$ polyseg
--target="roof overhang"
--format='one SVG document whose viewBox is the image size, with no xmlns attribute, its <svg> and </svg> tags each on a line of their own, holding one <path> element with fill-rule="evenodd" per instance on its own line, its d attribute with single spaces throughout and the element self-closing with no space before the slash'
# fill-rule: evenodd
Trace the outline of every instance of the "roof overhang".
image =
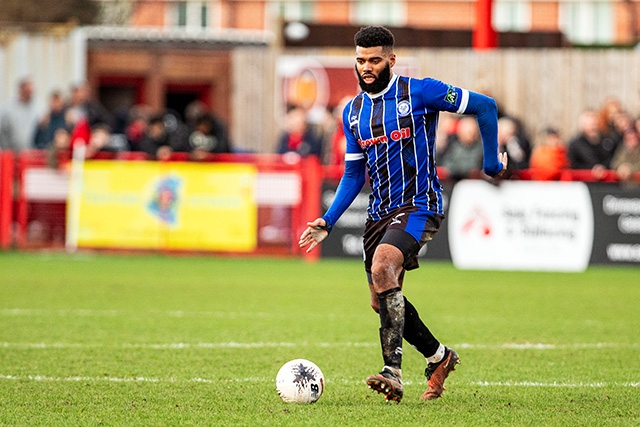
<svg viewBox="0 0 640 427">
<path fill-rule="evenodd" d="M 234 29 L 212 30 L 191 30 L 179 28 L 133 27 L 91 26 L 83 27 L 88 46 L 92 48 L 117 46 L 120 47 L 170 48 L 193 49 L 230 49 L 236 47 L 254 46 L 259 47 L 268 47 L 275 39 L 273 33 L 267 31 Z"/>
</svg>

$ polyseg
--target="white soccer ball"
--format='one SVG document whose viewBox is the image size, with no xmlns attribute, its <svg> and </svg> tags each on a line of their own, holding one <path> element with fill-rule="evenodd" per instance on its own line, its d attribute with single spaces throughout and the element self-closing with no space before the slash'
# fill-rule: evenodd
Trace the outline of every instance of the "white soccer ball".
<svg viewBox="0 0 640 427">
<path fill-rule="evenodd" d="M 303 359 L 294 359 L 284 364 L 277 373 L 276 380 L 276 390 L 284 402 L 291 403 L 315 403 L 321 396 L 324 389 L 324 375 L 318 366 L 309 360 Z"/>
</svg>

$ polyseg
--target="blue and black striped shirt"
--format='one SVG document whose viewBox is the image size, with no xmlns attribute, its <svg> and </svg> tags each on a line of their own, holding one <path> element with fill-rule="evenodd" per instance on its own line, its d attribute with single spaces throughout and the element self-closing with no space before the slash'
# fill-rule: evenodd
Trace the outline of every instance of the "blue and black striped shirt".
<svg viewBox="0 0 640 427">
<path fill-rule="evenodd" d="M 493 110 L 484 124 L 479 113 L 478 118 L 485 147 L 494 158 L 490 160 L 490 166 L 485 161 L 485 169 L 494 175 L 502 169 L 497 160 L 497 151 L 495 102 L 491 98 L 462 89 L 431 78 L 419 79 L 394 75 L 384 91 L 374 96 L 363 91 L 347 104 L 343 112 L 344 131 L 346 138 L 346 169 L 331 207 L 323 217 L 330 228 L 348 207 L 362 187 L 367 171 L 372 191 L 369 199 L 368 216 L 374 220 L 378 220 L 396 208 L 404 206 L 417 206 L 428 210 L 435 214 L 444 214 L 442 190 L 436 170 L 435 142 L 439 111 L 444 111 L 462 114 L 479 112 L 474 108 L 468 111 L 470 94 L 475 95 L 474 101 L 480 105 L 490 104 Z"/>
</svg>

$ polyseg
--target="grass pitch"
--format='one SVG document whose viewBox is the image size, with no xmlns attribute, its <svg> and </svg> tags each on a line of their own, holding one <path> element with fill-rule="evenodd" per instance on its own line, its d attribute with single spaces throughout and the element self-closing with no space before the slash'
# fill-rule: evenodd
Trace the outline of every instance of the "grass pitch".
<svg viewBox="0 0 640 427">
<path fill-rule="evenodd" d="M 360 261 L 328 260 L 310 264 L 300 260 L 193 257 L 34 254 L 0 253 L 0 424 L 4 426 L 94 426 L 98 425 L 181 426 L 303 426 L 437 425 L 458 426 L 640 426 L 640 269 L 595 267 L 581 274 L 457 271 L 450 264 L 428 262 L 406 275 L 405 292 L 439 340 L 457 350 L 463 363 L 449 377 L 443 399 L 426 402 L 418 398 L 425 388 L 424 359 L 406 345 L 404 362 L 405 396 L 401 404 L 389 403 L 367 389 L 363 379 L 382 368 L 378 339 L 378 318 L 368 305 L 368 291 Z M 325 394 L 313 405 L 284 404 L 275 393 L 275 375 L 282 364 L 293 358 L 308 358 L 320 366 L 326 378 Z"/>
</svg>

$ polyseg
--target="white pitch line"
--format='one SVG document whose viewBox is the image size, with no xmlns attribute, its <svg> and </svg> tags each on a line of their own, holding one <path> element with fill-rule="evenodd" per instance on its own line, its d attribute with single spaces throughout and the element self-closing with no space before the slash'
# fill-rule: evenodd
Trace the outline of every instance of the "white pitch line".
<svg viewBox="0 0 640 427">
<path fill-rule="evenodd" d="M 42 375 L 6 375 L 0 374 L 0 380 L 26 381 L 45 382 L 97 382 L 136 383 L 179 383 L 183 382 L 190 383 L 223 383 L 274 382 L 274 379 L 254 377 L 227 379 L 218 379 L 192 378 L 187 379 L 167 378 L 143 377 L 101 377 L 79 376 L 57 377 Z"/>
<path fill-rule="evenodd" d="M 92 344 L 70 343 L 62 343 L 58 342 L 50 343 L 14 343 L 4 342 L 0 344 L 0 348 L 15 349 L 63 349 L 76 348 L 80 349 L 87 348 L 100 348 L 105 346 L 101 344 Z"/>
<path fill-rule="evenodd" d="M 60 342 L 48 343 L 39 342 L 35 343 L 21 343 L 1 342 L 0 348 L 15 349 L 62 349 L 71 348 L 75 349 L 90 348 L 112 348 L 135 349 L 170 350 L 195 349 L 220 349 L 224 348 L 239 349 L 282 348 L 307 347 L 378 347 L 378 343 L 357 342 L 313 343 L 306 342 L 302 343 L 282 342 L 253 342 L 243 343 L 237 342 L 201 343 L 124 343 L 119 345 L 115 345 L 98 343 L 62 343 Z"/>
<path fill-rule="evenodd" d="M 321 348 L 350 347 L 359 347 L 370 348 L 379 346 L 378 342 L 303 342 L 299 343 L 289 342 L 237 342 L 161 343 L 124 343 L 117 345 L 98 343 L 66 343 L 60 342 L 46 343 L 42 342 L 24 343 L 1 342 L 0 348 L 11 349 L 67 349 L 100 348 L 144 349 L 161 350 L 206 349 L 249 349 L 274 348 L 317 347 Z M 611 343 L 583 343 L 561 344 L 529 343 L 476 344 L 466 343 L 453 344 L 452 347 L 458 350 L 555 350 L 606 349 L 633 349 L 640 348 L 640 343 Z"/>
<path fill-rule="evenodd" d="M 614 387 L 640 387 L 640 382 L 609 382 L 611 383 L 603 382 L 586 383 L 582 382 L 577 383 L 561 382 L 541 382 L 519 381 L 496 382 L 482 381 L 470 382 L 471 385 L 487 387 L 542 387 L 551 388 L 555 387 L 562 388 L 591 388 Z"/>
<path fill-rule="evenodd" d="M 525 350 L 544 350 L 585 349 L 599 349 L 622 348 L 636 348 L 640 347 L 640 343 L 602 343 L 576 343 L 558 344 L 532 343 L 526 342 L 528 343 L 514 343 L 492 344 L 479 344 L 463 343 L 451 345 L 454 349 L 489 349 L 493 350 L 498 349 Z"/>
<path fill-rule="evenodd" d="M 273 318 L 277 316 L 272 313 L 260 312 L 233 312 L 209 311 L 153 310 L 143 312 L 137 311 L 115 310 L 81 309 L 59 309 L 61 310 L 41 309 L 5 308 L 0 310 L 0 316 L 22 316 L 27 317 L 31 316 L 86 317 L 102 317 L 137 316 L 144 314 L 148 315 L 174 318 L 195 317 L 228 318 L 232 319 L 239 318 Z"/>
<path fill-rule="evenodd" d="M 81 376 L 59 377 L 55 377 L 40 375 L 0 375 L 0 379 L 5 380 L 12 380 L 23 381 L 27 380 L 31 381 L 52 382 L 96 382 L 100 381 L 109 382 L 174 382 L 170 380 L 161 380 L 157 378 L 137 377 L 126 378 L 108 377 L 91 377 Z"/>
<path fill-rule="evenodd" d="M 204 383 L 208 384 L 221 383 L 274 383 L 273 378 L 257 377 L 252 377 L 228 379 L 219 379 L 191 378 L 187 379 L 146 377 L 102 377 L 80 376 L 57 377 L 42 375 L 10 375 L 0 374 L 0 380 L 13 381 L 58 382 L 102 382 L 125 383 Z M 629 388 L 635 388 L 640 387 L 640 382 L 596 382 L 590 383 L 580 382 L 576 383 L 566 382 L 531 382 L 527 381 L 501 382 L 476 381 L 467 383 L 471 386 L 494 387 L 520 387 L 543 388 L 602 388 L 606 387 Z M 352 384 L 363 383 L 363 380 L 351 380 L 343 378 L 331 379 L 327 377 L 326 382 L 339 382 L 343 384 Z M 410 385 L 412 381 L 406 381 L 405 385 Z"/>
</svg>

